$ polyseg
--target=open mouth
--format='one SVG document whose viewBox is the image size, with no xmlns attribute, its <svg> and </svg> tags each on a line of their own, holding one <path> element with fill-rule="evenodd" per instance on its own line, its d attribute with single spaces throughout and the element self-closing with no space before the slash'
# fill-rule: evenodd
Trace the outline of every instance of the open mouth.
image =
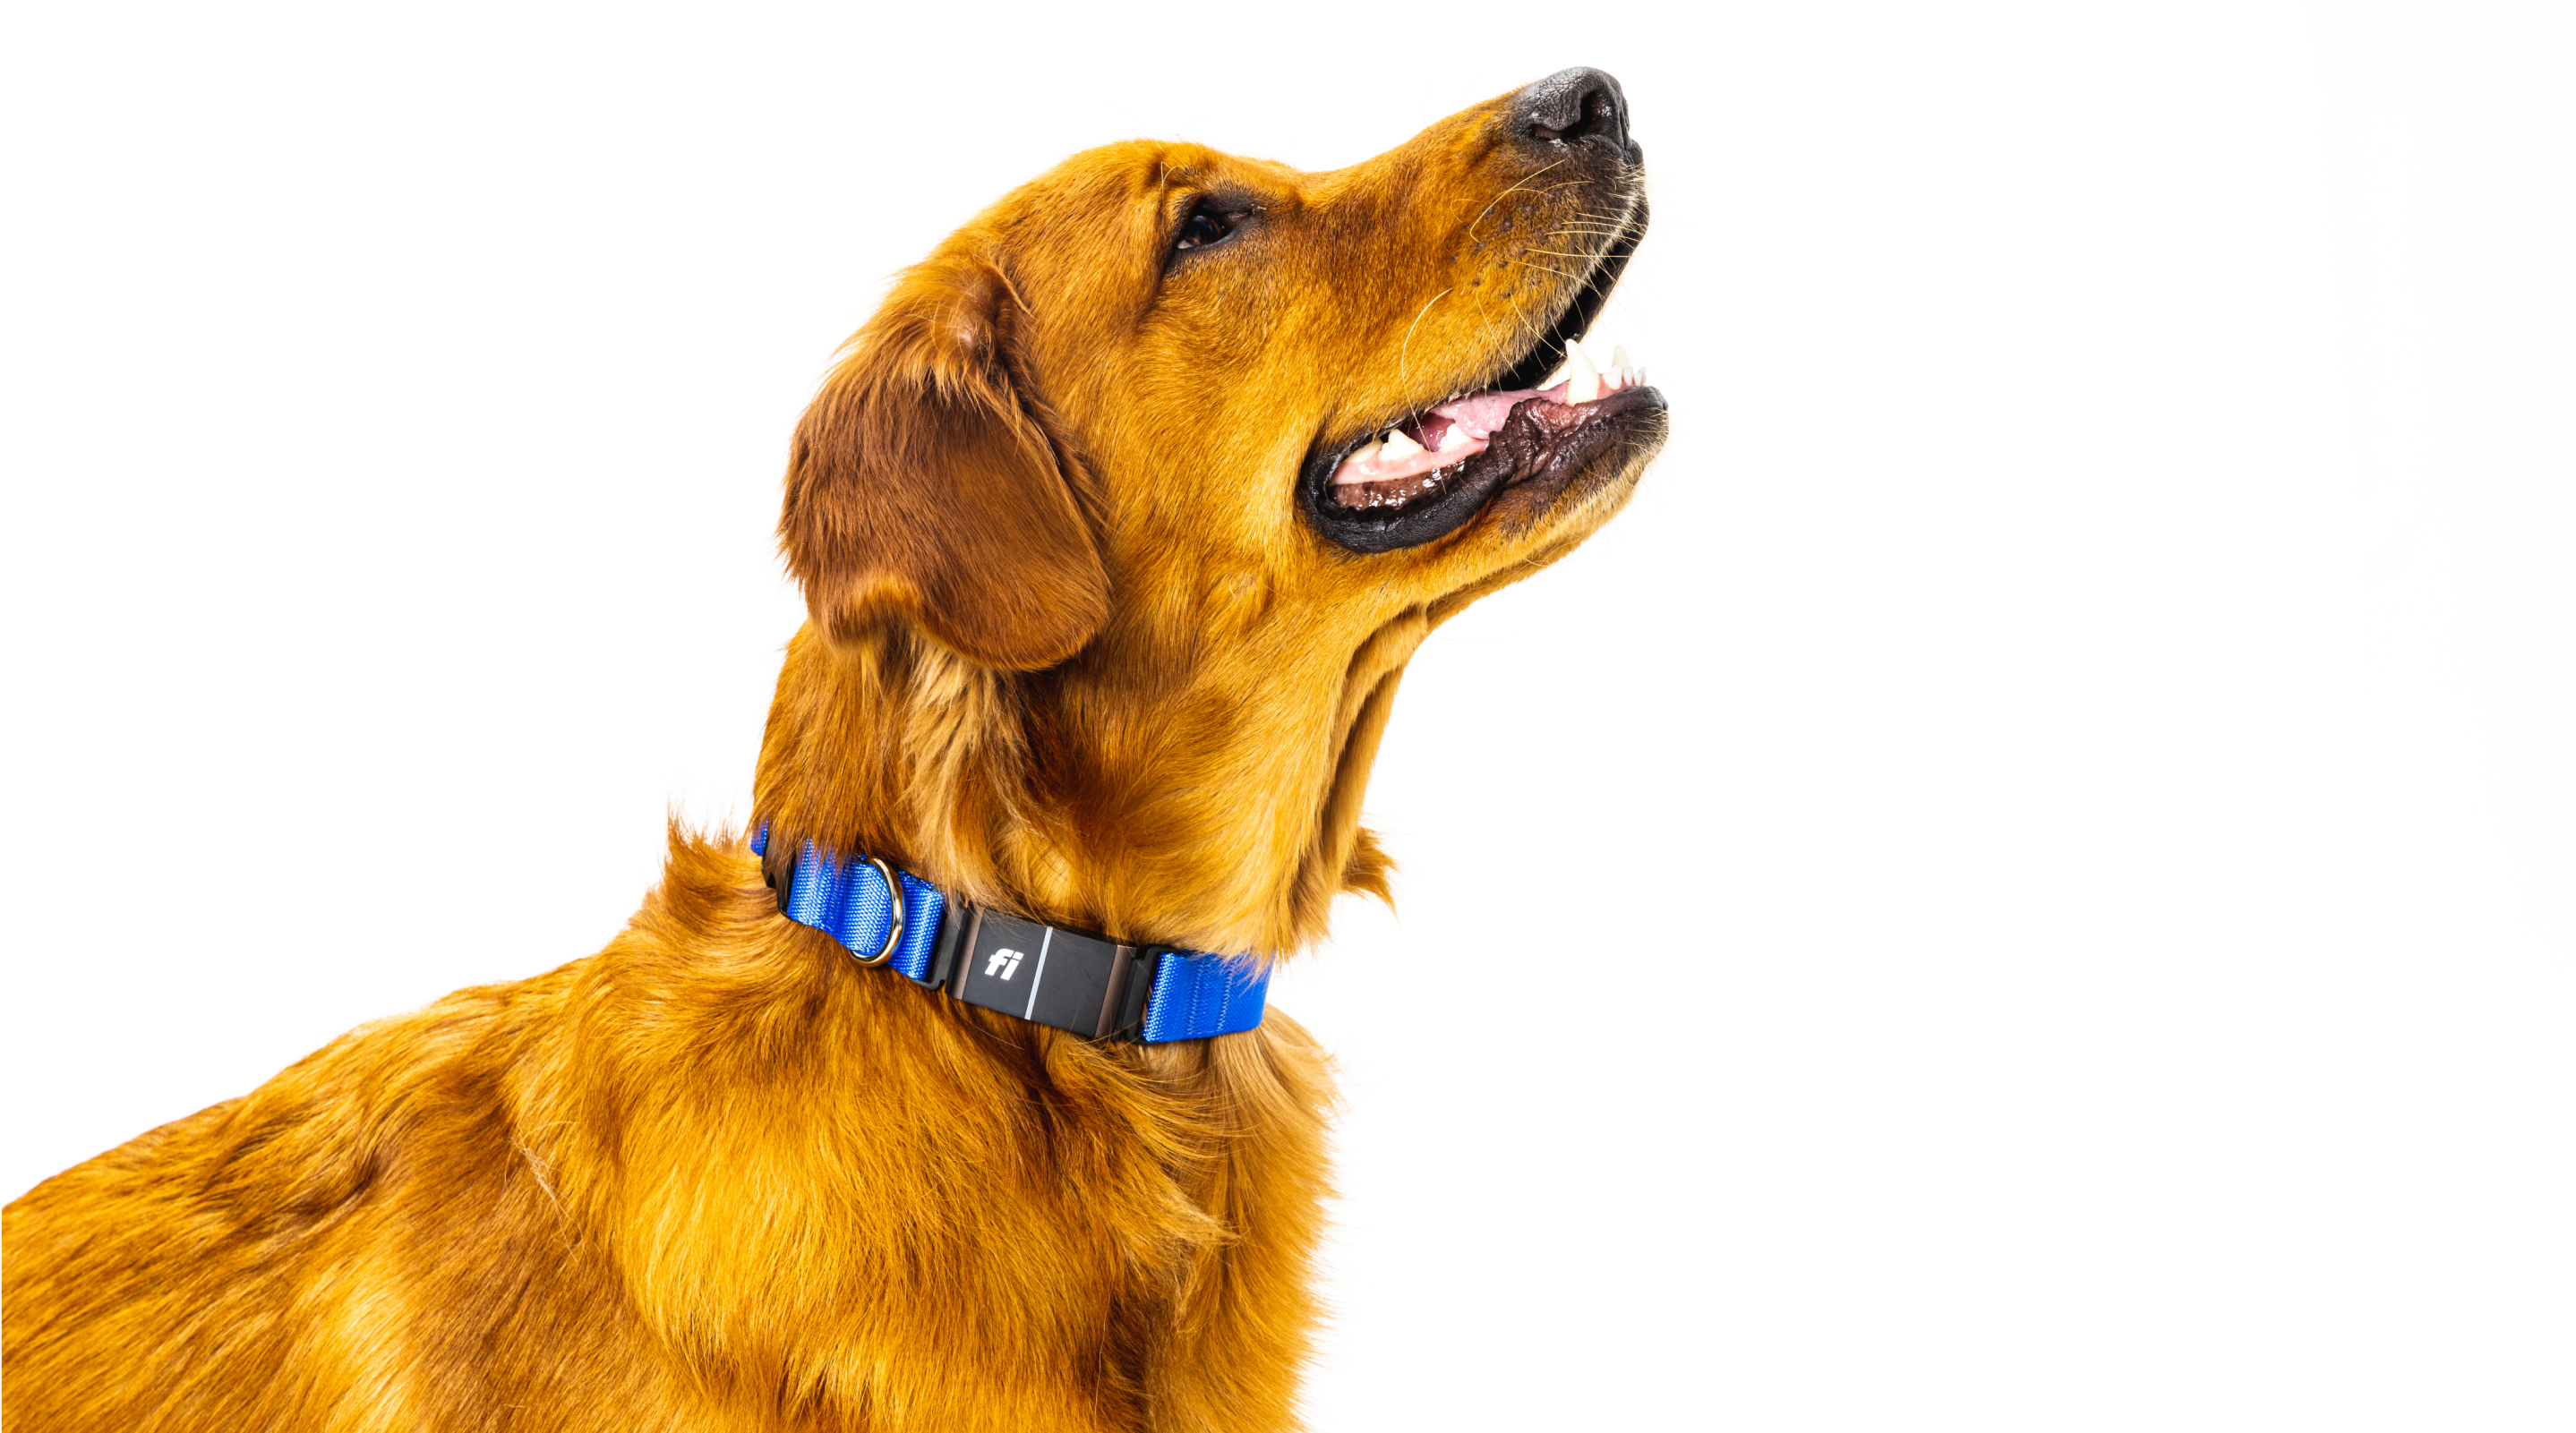
<svg viewBox="0 0 2576 1433">
<path fill-rule="evenodd" d="M 1579 341 L 1603 308 L 1645 225 L 1642 209 L 1589 274 L 1550 329 L 1485 389 L 1459 393 L 1393 423 L 1313 452 L 1300 479 L 1302 502 L 1322 533 L 1343 547 L 1368 554 L 1418 545 L 1457 530 L 1507 488 L 1563 488 L 1597 455 L 1664 410 L 1663 399 L 1621 348 L 1598 367 Z"/>
</svg>

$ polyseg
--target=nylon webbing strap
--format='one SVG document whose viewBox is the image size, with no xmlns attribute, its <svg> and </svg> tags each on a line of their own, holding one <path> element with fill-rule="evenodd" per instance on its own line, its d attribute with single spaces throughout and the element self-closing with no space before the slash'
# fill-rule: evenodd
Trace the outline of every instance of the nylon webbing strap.
<svg viewBox="0 0 2576 1433">
<path fill-rule="evenodd" d="M 1132 946 L 1010 915 L 951 902 L 936 886 L 898 870 L 903 920 L 886 963 L 912 980 L 974 1005 L 1094 1038 L 1125 1036 L 1151 1044 L 1239 1032 L 1256 1027 L 1264 1016 L 1268 972 L 1239 959 L 1154 945 Z M 825 932 L 863 961 L 874 959 L 895 929 L 893 892 L 875 864 L 863 859 L 837 860 L 805 841 L 778 904 L 787 918 Z M 755 854 L 767 854 L 765 823 L 750 843 Z"/>
</svg>

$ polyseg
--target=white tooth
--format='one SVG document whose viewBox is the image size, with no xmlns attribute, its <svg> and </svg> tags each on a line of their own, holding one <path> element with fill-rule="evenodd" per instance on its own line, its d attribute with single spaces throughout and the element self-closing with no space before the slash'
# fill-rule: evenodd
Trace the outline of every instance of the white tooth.
<svg viewBox="0 0 2576 1433">
<path fill-rule="evenodd" d="M 1601 377 L 1579 345 L 1570 345 L 1568 352 L 1568 361 L 1573 370 L 1565 399 L 1568 404 L 1588 403 L 1599 398 L 1602 392 Z"/>
<path fill-rule="evenodd" d="M 1401 460 L 1424 451 L 1420 444 L 1399 430 L 1388 432 L 1382 446 L 1384 459 L 1390 462 Z"/>
<path fill-rule="evenodd" d="M 1356 449 L 1348 455 L 1336 473 L 1337 481 L 1345 474 L 1355 474 L 1364 465 L 1373 464 L 1379 456 L 1380 444 L 1373 442 Z M 1359 480 L 1355 475 L 1354 480 Z"/>
<path fill-rule="evenodd" d="M 1450 452 L 1468 445 L 1472 440 L 1468 435 L 1464 426 L 1453 421 L 1444 434 L 1437 450 L 1442 453 Z"/>
<path fill-rule="evenodd" d="M 1611 361 L 1611 369 L 1624 371 L 1629 370 L 1632 366 L 1629 356 L 1623 345 L 1614 345 Z"/>
</svg>

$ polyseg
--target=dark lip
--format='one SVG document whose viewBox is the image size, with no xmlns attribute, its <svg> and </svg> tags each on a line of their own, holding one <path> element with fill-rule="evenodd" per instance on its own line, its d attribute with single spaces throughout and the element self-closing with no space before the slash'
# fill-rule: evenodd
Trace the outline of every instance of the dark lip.
<svg viewBox="0 0 2576 1433">
<path fill-rule="evenodd" d="M 1499 495 L 1509 490 L 1561 490 L 1604 450 L 1651 426 L 1660 428 L 1667 408 L 1661 393 L 1648 385 L 1608 393 L 1594 402 L 1569 408 L 1533 397 L 1516 406 L 1484 451 L 1462 462 L 1459 475 L 1437 496 L 1415 504 L 1367 509 L 1338 508 L 1328 496 L 1329 478 L 1349 449 L 1345 447 L 1310 460 L 1300 485 L 1309 519 L 1333 542 L 1356 553 L 1373 554 L 1422 545 L 1461 529 Z M 1544 420 L 1535 410 L 1557 410 Z"/>
<path fill-rule="evenodd" d="M 1517 406 L 1484 452 L 1465 461 L 1459 475 L 1438 495 L 1407 505 L 1369 509 L 1341 509 L 1328 499 L 1329 479 L 1347 456 L 1384 426 L 1364 428 L 1328 446 L 1320 436 L 1299 475 L 1299 505 L 1318 532 L 1337 545 L 1365 555 L 1430 543 L 1462 527 L 1504 489 L 1554 481 L 1559 487 L 1605 446 L 1666 407 L 1659 391 L 1643 386 L 1610 394 L 1583 408 L 1588 417 L 1571 432 L 1541 442 L 1537 422 L 1522 411 L 1542 401 L 1534 398 Z M 1559 365 L 1566 345 L 1590 330 L 1646 230 L 1647 211 L 1641 199 L 1622 231 L 1545 332 L 1527 351 L 1486 381 L 1469 384 L 1464 391 L 1477 392 L 1534 388 Z"/>
</svg>

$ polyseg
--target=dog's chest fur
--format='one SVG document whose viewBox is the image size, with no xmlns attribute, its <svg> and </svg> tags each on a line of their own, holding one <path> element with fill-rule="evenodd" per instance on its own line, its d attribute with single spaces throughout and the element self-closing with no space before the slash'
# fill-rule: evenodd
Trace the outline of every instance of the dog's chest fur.
<svg viewBox="0 0 2576 1433">
<path fill-rule="evenodd" d="M 904 1427 L 1051 1429 L 1277 1426 L 1288 1419 L 1324 1178 L 1324 1062 L 1294 1023 L 1274 1017 L 1258 1038 L 1156 1050 L 1096 1045 L 976 1011 L 858 969 L 824 936 L 781 922 L 746 850 L 679 840 L 661 890 L 603 953 L 528 982 L 464 991 L 421 1012 L 358 1030 L 242 1099 L 201 1112 L 45 1184 L 11 1208 L 12 1276 L 10 1298 L 50 1308 L 53 1330 L 11 1339 L 10 1408 L 16 1426 L 405 1428 Z M 113 1388 L 51 1364 L 115 1326 L 186 1329 L 179 1339 L 139 1339 Z"/>
</svg>

